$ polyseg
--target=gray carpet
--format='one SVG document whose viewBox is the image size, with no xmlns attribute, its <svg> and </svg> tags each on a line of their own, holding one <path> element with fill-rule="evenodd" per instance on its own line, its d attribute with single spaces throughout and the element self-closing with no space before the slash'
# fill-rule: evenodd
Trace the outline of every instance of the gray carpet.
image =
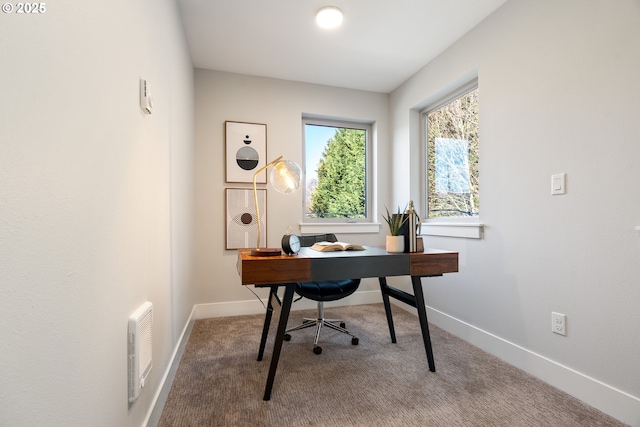
<svg viewBox="0 0 640 427">
<path fill-rule="evenodd" d="M 270 402 L 262 400 L 275 332 L 274 319 L 263 362 L 256 361 L 264 315 L 196 320 L 160 420 L 159 426 L 582 426 L 624 426 L 620 422 L 432 325 L 430 329 L 437 372 L 429 373 L 417 317 L 395 306 L 393 311 L 398 344 L 391 344 L 383 306 L 375 304 L 327 309 L 326 317 L 341 317 L 360 339 L 359 345 L 353 346 L 349 337 L 325 328 L 321 337 L 322 355 L 311 352 L 313 329 L 294 332 L 292 341 L 284 342 Z M 293 311 L 289 320 L 289 327 L 299 324 L 302 316 L 314 315 L 312 311 Z"/>
</svg>

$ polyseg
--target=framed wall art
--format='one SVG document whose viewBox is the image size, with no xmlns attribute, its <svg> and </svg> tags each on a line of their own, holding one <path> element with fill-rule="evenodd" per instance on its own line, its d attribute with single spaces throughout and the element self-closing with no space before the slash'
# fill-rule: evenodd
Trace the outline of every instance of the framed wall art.
<svg viewBox="0 0 640 427">
<path fill-rule="evenodd" d="M 266 155 L 267 133 L 266 124 L 225 121 L 225 145 L 226 167 L 226 182 L 231 183 L 252 183 L 254 173 L 258 170 L 266 165 Z M 257 183 L 266 183 L 266 172 L 257 177 Z"/>
<path fill-rule="evenodd" d="M 256 244 L 258 228 L 256 218 L 256 214 L 253 189 L 249 188 L 236 189 L 232 188 L 225 189 L 226 195 L 226 249 L 250 248 L 254 248 Z M 261 228 L 260 242 L 262 248 L 266 243 L 266 226 L 267 222 L 266 201 L 267 189 L 258 189 L 257 193 L 260 212 Z"/>
</svg>

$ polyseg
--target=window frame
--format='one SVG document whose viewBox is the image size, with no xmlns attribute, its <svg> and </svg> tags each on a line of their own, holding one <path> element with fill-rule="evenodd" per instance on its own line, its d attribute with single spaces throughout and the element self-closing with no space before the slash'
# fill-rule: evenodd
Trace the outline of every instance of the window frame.
<svg viewBox="0 0 640 427">
<path fill-rule="evenodd" d="M 462 216 L 450 217 L 428 218 L 429 191 L 428 160 L 428 114 L 474 90 L 479 89 L 479 85 L 477 76 L 472 79 L 457 87 L 425 105 L 419 110 L 420 120 L 420 132 L 421 144 L 424 154 L 421 159 L 423 172 L 421 177 L 423 201 L 420 207 L 423 213 L 422 222 L 422 233 L 428 235 L 474 238 L 482 238 L 483 226 L 481 222 L 481 213 L 478 209 L 478 215 L 469 217 Z"/>
<path fill-rule="evenodd" d="M 373 190 L 373 130 L 374 122 L 343 118 L 329 118 L 320 116 L 306 115 L 302 115 L 302 144 L 303 170 L 305 178 L 305 184 L 304 193 L 302 199 L 302 223 L 313 227 L 308 227 L 309 229 L 326 224 L 336 226 L 346 225 L 348 226 L 369 225 L 375 223 L 374 219 L 373 202 L 374 197 Z M 364 218 L 312 218 L 306 216 L 306 210 L 307 158 L 306 125 L 312 125 L 356 129 L 365 131 L 365 212 L 366 214 Z"/>
</svg>

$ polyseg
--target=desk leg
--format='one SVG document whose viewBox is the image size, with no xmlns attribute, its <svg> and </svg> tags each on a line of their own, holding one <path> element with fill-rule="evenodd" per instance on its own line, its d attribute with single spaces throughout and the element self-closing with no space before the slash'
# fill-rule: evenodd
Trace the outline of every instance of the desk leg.
<svg viewBox="0 0 640 427">
<path fill-rule="evenodd" d="M 259 352 L 257 360 L 260 361 L 263 359 L 264 351 L 265 348 L 269 330 L 274 309 L 272 301 L 277 295 L 278 286 L 270 286 L 270 294 L 269 294 L 265 318 L 261 340 L 260 345 Z"/>
<path fill-rule="evenodd" d="M 396 339 L 393 321 L 390 303 L 387 283 L 385 277 L 379 277 L 379 281 L 385 310 L 392 343 L 397 343 Z"/>
<path fill-rule="evenodd" d="M 432 350 L 427 318 L 424 297 L 422 289 L 421 279 L 420 277 L 412 276 L 411 278 L 413 287 L 417 311 L 418 311 L 419 320 L 422 332 L 423 340 L 427 357 L 429 369 L 431 372 L 435 372 L 435 365 Z"/>
<path fill-rule="evenodd" d="M 272 357 L 263 400 L 269 401 L 273 384 L 283 341 L 294 294 L 295 284 L 286 284 L 279 320 L 278 327 L 273 350 Z"/>
</svg>

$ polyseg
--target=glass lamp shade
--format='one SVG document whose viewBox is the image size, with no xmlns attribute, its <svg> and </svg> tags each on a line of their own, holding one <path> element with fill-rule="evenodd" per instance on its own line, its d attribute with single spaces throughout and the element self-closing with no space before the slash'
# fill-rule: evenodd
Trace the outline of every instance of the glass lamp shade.
<svg viewBox="0 0 640 427">
<path fill-rule="evenodd" d="M 302 175 L 301 169 L 297 163 L 289 160 L 282 160 L 275 163 L 270 173 L 269 180 L 273 188 L 279 192 L 286 194 L 293 192 L 300 186 Z"/>
</svg>

